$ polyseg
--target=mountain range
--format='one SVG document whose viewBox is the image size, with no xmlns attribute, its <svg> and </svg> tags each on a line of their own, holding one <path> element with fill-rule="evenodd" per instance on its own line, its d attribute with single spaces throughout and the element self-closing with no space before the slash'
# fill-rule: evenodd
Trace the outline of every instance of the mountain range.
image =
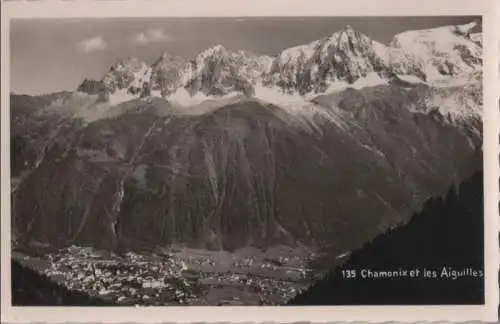
<svg viewBox="0 0 500 324">
<path fill-rule="evenodd" d="M 134 57 L 129 57 L 114 64 L 101 80 L 85 80 L 79 87 L 80 91 L 89 93 L 104 92 L 105 97 L 127 94 L 132 97 L 159 96 L 167 99 L 177 92 L 185 91 L 190 95 L 221 96 L 233 93 L 240 93 L 248 96 L 255 95 L 261 87 L 275 88 L 288 94 L 296 93 L 302 95 L 324 93 L 343 85 L 391 82 L 403 81 L 420 82 L 464 75 L 479 70 L 482 63 L 480 33 L 470 34 L 476 23 L 458 26 L 447 26 L 433 29 L 404 32 L 394 36 L 390 44 L 386 46 L 347 26 L 331 35 L 307 44 L 285 49 L 276 56 L 259 56 L 243 51 L 229 51 L 220 44 L 205 50 L 192 59 L 187 59 L 164 52 L 154 63 L 149 65 Z"/>
<path fill-rule="evenodd" d="M 482 35 L 470 33 L 477 23 L 404 32 L 395 36 L 387 47 L 348 26 L 328 36 L 305 45 L 285 49 L 276 56 L 258 56 L 242 51 L 234 52 L 217 45 L 189 59 L 164 53 L 151 65 L 136 58 L 127 58 L 114 64 L 100 80 L 84 80 L 77 90 L 40 96 L 11 95 L 12 236 L 16 247 L 43 251 L 73 245 L 91 245 L 97 248 L 135 250 L 180 244 L 199 248 L 233 250 L 248 246 L 265 249 L 275 245 L 305 245 L 314 250 L 328 249 L 334 253 L 352 250 L 382 231 L 408 219 L 428 197 L 443 193 L 451 183 L 459 182 L 481 167 L 482 127 Z"/>
</svg>

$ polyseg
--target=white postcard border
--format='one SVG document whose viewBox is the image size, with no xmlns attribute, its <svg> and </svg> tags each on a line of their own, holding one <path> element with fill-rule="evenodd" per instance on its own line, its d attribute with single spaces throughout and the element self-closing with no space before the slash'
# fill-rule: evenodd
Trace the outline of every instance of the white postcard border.
<svg viewBox="0 0 500 324">
<path fill-rule="evenodd" d="M 499 129 L 500 123 L 498 106 L 500 89 L 498 55 L 499 27 L 498 0 L 379 0 L 375 1 L 357 0 L 342 1 L 332 0 L 237 0 L 101 1 L 75 1 L 3 2 L 1 13 L 2 70 L 1 123 L 1 212 L 1 265 L 2 293 L 1 304 L 2 322 L 152 322 L 294 322 L 370 321 L 374 322 L 389 321 L 411 322 L 416 321 L 497 321 L 498 297 L 498 276 L 499 254 L 498 229 Z M 485 210 L 485 257 L 487 261 L 485 271 L 486 306 L 391 306 L 267 307 L 263 306 L 227 307 L 190 306 L 168 307 L 12 307 L 10 292 L 10 188 L 9 68 L 9 20 L 15 18 L 76 18 L 99 17 L 198 17 L 293 16 L 416 16 L 421 15 L 483 15 L 484 68 L 484 115 L 483 120 L 484 136 Z"/>
</svg>

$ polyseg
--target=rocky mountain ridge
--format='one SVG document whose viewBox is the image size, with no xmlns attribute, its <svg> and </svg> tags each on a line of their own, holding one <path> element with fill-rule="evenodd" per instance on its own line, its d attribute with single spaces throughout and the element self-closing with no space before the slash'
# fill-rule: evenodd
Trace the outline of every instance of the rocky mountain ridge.
<svg viewBox="0 0 500 324">
<path fill-rule="evenodd" d="M 136 58 L 128 58 L 115 63 L 101 80 L 91 82 L 98 84 L 99 92 L 104 99 L 117 93 L 129 94 L 128 99 L 153 96 L 167 98 L 177 91 L 185 91 L 190 97 L 199 94 L 210 97 L 219 97 L 238 92 L 247 96 L 254 96 L 259 87 L 272 88 L 286 94 L 297 94 L 301 96 L 322 94 L 340 86 L 346 87 L 367 78 L 377 83 L 400 79 L 407 82 L 430 82 L 444 78 L 460 78 L 480 69 L 482 63 L 481 52 L 480 33 L 471 34 L 470 30 L 478 24 L 474 22 L 469 24 L 403 32 L 394 36 L 388 47 L 374 40 L 348 26 L 328 36 L 310 43 L 285 49 L 276 56 L 259 56 L 243 51 L 231 51 L 219 45 L 206 49 L 191 60 L 165 53 L 150 66 Z M 86 80 L 79 88 L 79 91 L 90 93 L 85 85 L 90 81 Z"/>
</svg>

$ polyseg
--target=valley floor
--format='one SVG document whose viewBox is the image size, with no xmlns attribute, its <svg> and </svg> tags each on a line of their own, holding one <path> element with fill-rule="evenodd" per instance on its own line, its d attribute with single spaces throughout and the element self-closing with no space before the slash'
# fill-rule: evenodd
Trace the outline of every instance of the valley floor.
<svg viewBox="0 0 500 324">
<path fill-rule="evenodd" d="M 117 305 L 142 305 L 149 306 L 172 305 L 277 305 L 284 304 L 302 290 L 307 289 L 312 281 L 307 264 L 313 256 L 306 250 L 277 247 L 264 252 L 251 248 L 242 249 L 233 253 L 182 248 L 161 250 L 154 253 L 128 253 L 122 256 L 107 252 L 97 251 L 87 248 L 73 247 L 42 257 L 31 257 L 15 251 L 11 256 L 22 264 L 75 291 L 81 291 Z"/>
</svg>

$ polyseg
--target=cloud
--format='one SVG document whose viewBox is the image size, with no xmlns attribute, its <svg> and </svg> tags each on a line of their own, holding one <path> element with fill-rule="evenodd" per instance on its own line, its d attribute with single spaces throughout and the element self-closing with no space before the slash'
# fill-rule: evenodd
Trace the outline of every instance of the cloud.
<svg viewBox="0 0 500 324">
<path fill-rule="evenodd" d="M 166 33 L 163 29 L 157 28 L 155 28 L 135 35 L 133 39 L 135 42 L 141 45 L 146 45 L 150 43 L 157 42 L 169 42 L 174 40 L 174 37 Z"/>
<path fill-rule="evenodd" d="M 85 53 L 88 53 L 100 50 L 103 50 L 107 48 L 107 43 L 102 36 L 94 36 L 80 41 L 78 45 L 80 50 Z"/>
</svg>

